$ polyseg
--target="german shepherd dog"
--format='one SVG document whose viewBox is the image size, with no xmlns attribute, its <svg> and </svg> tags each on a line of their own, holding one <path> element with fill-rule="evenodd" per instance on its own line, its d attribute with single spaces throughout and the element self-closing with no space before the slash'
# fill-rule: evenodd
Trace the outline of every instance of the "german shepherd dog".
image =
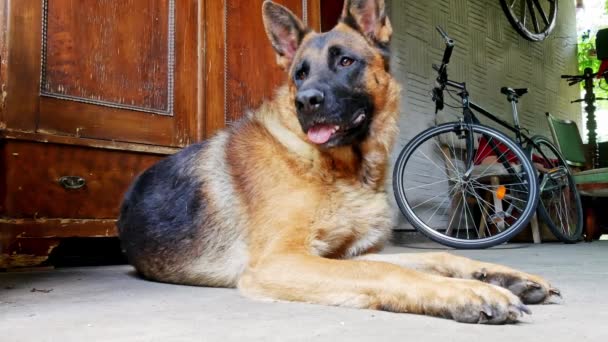
<svg viewBox="0 0 608 342">
<path fill-rule="evenodd" d="M 330 32 L 317 33 L 307 28 L 290 10 L 266 0 L 262 7 L 264 25 L 279 62 L 288 74 L 288 82 L 277 90 L 274 98 L 237 123 L 204 142 L 190 146 L 154 165 L 138 177 L 126 194 L 118 223 L 119 232 L 127 257 L 141 275 L 150 280 L 179 284 L 220 287 L 237 287 L 243 295 L 250 297 L 422 314 L 450 318 L 460 322 L 496 324 L 514 322 L 529 309 L 524 304 L 541 303 L 557 292 L 543 278 L 505 267 L 444 253 L 376 255 L 389 236 L 395 219 L 385 184 L 391 148 L 397 134 L 400 87 L 389 73 L 389 43 L 392 31 L 383 0 L 348 0 L 345 4 L 340 21 Z"/>
</svg>

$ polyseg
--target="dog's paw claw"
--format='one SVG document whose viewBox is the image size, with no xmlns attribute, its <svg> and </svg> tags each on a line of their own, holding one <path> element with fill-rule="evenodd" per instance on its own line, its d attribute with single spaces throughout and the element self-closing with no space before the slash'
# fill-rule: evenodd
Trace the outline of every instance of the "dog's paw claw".
<svg viewBox="0 0 608 342">
<path fill-rule="evenodd" d="M 555 288 L 550 288 L 549 290 L 549 294 L 553 296 L 556 296 L 560 298 L 563 298 L 560 290 L 559 290 Z"/>
<path fill-rule="evenodd" d="M 523 304 L 520 298 L 503 288 L 494 285 L 481 283 L 476 281 L 463 283 L 467 286 L 456 293 L 450 301 L 453 304 L 447 307 L 448 312 L 444 314 L 444 317 L 450 317 L 459 322 L 483 324 L 507 324 L 517 322 L 523 314 L 531 314 L 530 310 Z"/>
<path fill-rule="evenodd" d="M 530 315 L 532 314 L 532 312 L 529 308 L 529 307 L 524 304 L 521 304 L 517 307 L 520 311 L 522 317 L 524 313 Z"/>
<path fill-rule="evenodd" d="M 477 323 L 480 324 L 486 324 L 491 321 L 491 320 L 493 317 L 492 311 L 490 307 L 486 307 L 488 308 L 485 308 L 480 312 L 479 319 Z"/>
<path fill-rule="evenodd" d="M 487 304 L 484 304 L 482 307 L 482 309 L 481 313 L 487 317 L 485 318 L 492 318 L 493 316 L 493 311 L 491 306 Z"/>
<path fill-rule="evenodd" d="M 473 273 L 473 278 L 481 281 L 485 280 L 487 277 L 487 270 L 484 268 L 482 268 L 482 269 Z"/>
<path fill-rule="evenodd" d="M 554 296 L 561 297 L 561 291 L 551 287 L 548 282 L 539 277 L 519 272 L 493 272 L 483 268 L 480 270 L 473 272 L 472 277 L 477 280 L 496 285 L 507 289 L 517 296 L 526 304 L 535 304 L 544 303 L 549 297 Z"/>
</svg>

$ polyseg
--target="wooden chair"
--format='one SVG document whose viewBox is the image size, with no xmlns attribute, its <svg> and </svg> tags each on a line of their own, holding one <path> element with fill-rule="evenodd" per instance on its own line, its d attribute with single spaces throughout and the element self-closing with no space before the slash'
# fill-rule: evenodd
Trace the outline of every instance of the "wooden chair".
<svg viewBox="0 0 608 342">
<path fill-rule="evenodd" d="M 572 121 L 557 119 L 547 112 L 547 117 L 553 138 L 560 151 L 573 171 L 574 180 L 581 195 L 591 197 L 608 197 L 608 168 L 590 169 L 586 169 L 587 161 L 582 139 L 576 123 Z M 585 206 L 585 234 L 587 242 L 594 238 L 592 237 L 598 233 L 596 214 L 591 206 Z"/>
</svg>

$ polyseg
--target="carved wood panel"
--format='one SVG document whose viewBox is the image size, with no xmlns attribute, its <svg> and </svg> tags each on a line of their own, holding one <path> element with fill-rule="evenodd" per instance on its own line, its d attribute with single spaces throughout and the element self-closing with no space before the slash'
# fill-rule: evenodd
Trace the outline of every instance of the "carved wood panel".
<svg viewBox="0 0 608 342">
<path fill-rule="evenodd" d="M 198 123 L 203 115 L 203 98 L 201 78 L 204 43 L 198 24 L 203 22 L 203 0 L 153 0 L 105 1 L 31 0 L 5 1 L 10 18 L 5 41 L 8 58 L 5 71 L 7 95 L 5 99 L 1 119 L 8 130 L 119 142 L 138 143 L 149 145 L 180 147 L 200 139 Z"/>
<path fill-rule="evenodd" d="M 172 114 L 174 63 L 174 0 L 126 1 L 96 1 L 88 3 L 84 6 L 71 0 L 44 0 L 43 17 L 41 94 L 47 96 L 114 107 L 154 112 L 160 114 Z"/>
</svg>

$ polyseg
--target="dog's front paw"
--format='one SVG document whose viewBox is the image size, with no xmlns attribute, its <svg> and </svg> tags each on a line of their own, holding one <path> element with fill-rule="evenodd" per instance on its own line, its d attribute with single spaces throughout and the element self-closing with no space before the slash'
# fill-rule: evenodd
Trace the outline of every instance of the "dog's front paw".
<svg viewBox="0 0 608 342">
<path fill-rule="evenodd" d="M 536 304 L 546 302 L 552 296 L 557 296 L 561 297 L 561 292 L 557 289 L 552 287 L 546 280 L 541 277 L 516 271 L 493 271 L 483 268 L 473 273 L 473 278 L 481 281 L 503 287 L 509 290 L 520 298 L 525 304 Z"/>
<path fill-rule="evenodd" d="M 492 285 L 470 280 L 463 280 L 461 284 L 453 287 L 454 292 L 448 300 L 449 304 L 446 311 L 444 311 L 444 316 L 448 316 L 456 321 L 465 323 L 498 324 L 513 323 L 517 321 L 524 313 L 531 314 L 531 311 L 523 304 L 519 298 L 510 292 L 502 288 Z"/>
</svg>

